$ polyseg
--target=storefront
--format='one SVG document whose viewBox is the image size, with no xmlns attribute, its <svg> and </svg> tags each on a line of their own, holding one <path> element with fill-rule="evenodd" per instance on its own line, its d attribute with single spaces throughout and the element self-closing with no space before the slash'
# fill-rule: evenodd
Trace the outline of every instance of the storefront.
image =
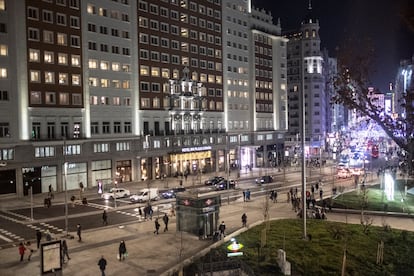
<svg viewBox="0 0 414 276">
<path fill-rule="evenodd" d="M 181 153 L 174 153 L 170 154 L 169 159 L 171 166 L 171 175 L 174 176 L 189 174 L 193 174 L 211 172 L 215 171 L 214 166 L 215 162 L 212 154 L 211 147 L 195 147 L 193 148 L 183 148 Z"/>
<path fill-rule="evenodd" d="M 25 196 L 29 195 L 30 188 L 32 188 L 32 194 L 36 194 L 49 192 L 49 185 L 53 191 L 57 191 L 57 166 L 41 166 L 39 167 L 26 167 L 22 168 L 23 186 L 23 195 Z"/>
<path fill-rule="evenodd" d="M 13 168 L 13 170 L 6 170 L 0 171 L 0 193 L 1 195 L 6 194 L 15 194 L 17 193 L 16 186 L 16 172 Z"/>
</svg>

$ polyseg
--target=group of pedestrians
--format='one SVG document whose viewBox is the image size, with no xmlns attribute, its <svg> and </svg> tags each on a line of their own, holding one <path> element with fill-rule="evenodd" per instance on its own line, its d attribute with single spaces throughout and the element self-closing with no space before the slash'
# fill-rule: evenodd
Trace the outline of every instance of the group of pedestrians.
<svg viewBox="0 0 414 276">
<path fill-rule="evenodd" d="M 33 249 L 30 241 L 26 241 L 28 242 L 20 242 L 18 249 L 19 254 L 20 258 L 20 262 L 22 262 L 24 260 L 26 252 L 27 252 L 28 255 L 27 260 L 30 261 L 31 259 L 31 257 L 34 251 L 34 249 Z"/>
<path fill-rule="evenodd" d="M 164 223 L 164 232 L 168 231 L 168 226 L 169 218 L 167 214 L 165 213 L 163 217 L 162 218 L 162 219 Z M 159 233 L 160 225 L 159 220 L 157 217 L 154 222 L 155 228 L 154 232 L 153 233 L 158 235 Z"/>
</svg>

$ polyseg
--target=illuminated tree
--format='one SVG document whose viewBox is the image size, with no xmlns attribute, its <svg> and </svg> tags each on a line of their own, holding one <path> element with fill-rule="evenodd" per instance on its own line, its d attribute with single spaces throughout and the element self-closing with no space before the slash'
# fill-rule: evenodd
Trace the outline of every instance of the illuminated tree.
<svg viewBox="0 0 414 276">
<path fill-rule="evenodd" d="M 413 173 L 414 145 L 414 100 L 414 87 L 409 87 L 401 99 L 398 99 L 400 104 L 405 110 L 406 116 L 397 116 L 397 114 L 393 114 L 388 110 L 384 110 L 383 106 L 377 104 L 376 99 L 372 97 L 372 85 L 370 77 L 374 70 L 373 62 L 375 58 L 375 51 L 370 40 L 364 40 L 360 39 L 351 39 L 345 44 L 343 48 L 338 50 L 338 74 L 331 80 L 334 84 L 336 89 L 336 93 L 332 98 L 332 103 L 341 104 L 350 110 L 355 110 L 359 116 L 367 118 L 377 123 L 385 132 L 400 148 L 405 154 L 409 173 Z"/>
</svg>

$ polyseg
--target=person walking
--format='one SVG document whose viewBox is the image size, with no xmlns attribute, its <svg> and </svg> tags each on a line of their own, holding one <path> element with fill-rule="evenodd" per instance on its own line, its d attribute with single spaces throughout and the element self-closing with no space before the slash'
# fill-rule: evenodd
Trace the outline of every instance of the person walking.
<svg viewBox="0 0 414 276">
<path fill-rule="evenodd" d="M 104 210 L 102 215 L 103 225 L 108 225 L 108 223 L 107 218 L 108 218 L 106 210 Z"/>
<path fill-rule="evenodd" d="M 125 260 L 125 259 L 127 252 L 126 245 L 124 240 L 122 240 L 119 245 L 119 261 Z"/>
<path fill-rule="evenodd" d="M 98 260 L 98 265 L 100 269 L 102 274 L 100 275 L 105 276 L 105 271 L 107 263 L 107 262 L 103 255 L 102 255 L 99 261 Z"/>
<path fill-rule="evenodd" d="M 40 248 L 40 245 L 42 237 L 42 232 L 41 234 L 40 230 L 37 229 L 36 232 L 37 250 L 38 249 Z"/>
<path fill-rule="evenodd" d="M 81 230 L 82 232 L 81 225 L 79 224 L 77 224 L 77 231 L 78 241 L 81 242 L 82 241 L 81 236 Z"/>
<path fill-rule="evenodd" d="M 25 249 L 27 250 L 28 254 L 28 261 L 30 261 L 34 250 L 33 251 L 32 245 L 30 241 L 27 241 L 25 245 Z"/>
<path fill-rule="evenodd" d="M 321 201 L 323 198 L 323 191 L 321 187 L 319 191 L 320 197 Z"/>
<path fill-rule="evenodd" d="M 225 233 L 226 225 L 225 226 L 224 222 L 223 220 L 219 227 L 220 235 L 220 239 L 223 237 L 225 237 Z"/>
<path fill-rule="evenodd" d="M 167 214 L 165 213 L 163 217 L 163 221 L 165 225 L 164 232 L 168 231 L 168 226 L 169 218 Z"/>
<path fill-rule="evenodd" d="M 24 242 L 20 242 L 18 249 L 18 250 L 20 257 L 20 262 L 22 262 L 24 258 L 25 251 L 26 249 L 23 243 Z"/>
<path fill-rule="evenodd" d="M 242 218 L 241 216 L 242 221 L 242 225 L 243 227 L 247 227 L 247 217 L 246 213 L 243 213 Z"/>
<path fill-rule="evenodd" d="M 70 258 L 68 254 L 68 248 L 66 240 L 64 239 L 62 242 L 62 263 L 65 263 L 65 258 L 66 256 L 69 261 L 70 259 Z"/>
<path fill-rule="evenodd" d="M 158 218 L 156 218 L 154 224 L 155 222 L 155 231 L 153 233 L 158 235 L 159 233 L 160 223 L 159 225 Z"/>
</svg>

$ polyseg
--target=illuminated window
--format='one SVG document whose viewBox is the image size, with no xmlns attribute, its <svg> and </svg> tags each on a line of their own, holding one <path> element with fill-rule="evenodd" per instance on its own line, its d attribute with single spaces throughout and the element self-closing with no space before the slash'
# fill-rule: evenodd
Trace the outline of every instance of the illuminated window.
<svg viewBox="0 0 414 276">
<path fill-rule="evenodd" d="M 149 74 L 149 67 L 147 66 L 141 65 L 140 68 L 140 75 L 144 76 L 148 76 Z"/>
<path fill-rule="evenodd" d="M 0 45 L 0 56 L 7 56 L 8 54 L 8 49 L 7 45 L 1 44 Z"/>
<path fill-rule="evenodd" d="M 72 85 L 77 86 L 79 86 L 81 81 L 81 76 L 78 74 L 73 74 L 72 77 Z"/>
<path fill-rule="evenodd" d="M 40 82 L 40 71 L 31 70 L 30 73 L 30 81 L 33 82 Z"/>
<path fill-rule="evenodd" d="M 120 63 L 114 62 L 112 64 L 112 70 L 115 71 L 120 71 Z"/>
<path fill-rule="evenodd" d="M 94 59 L 89 59 L 88 64 L 89 68 L 92 69 L 96 69 L 97 67 L 98 61 Z"/>
<path fill-rule="evenodd" d="M 170 78 L 170 73 L 169 69 L 165 68 L 162 69 L 162 73 L 161 73 L 163 78 Z"/>
<path fill-rule="evenodd" d="M 96 87 L 98 83 L 98 79 L 93 77 L 90 77 L 89 80 L 89 85 L 95 87 Z"/>
<path fill-rule="evenodd" d="M 7 78 L 7 69 L 5 68 L 0 68 L 0 78 L 3 78 L 1 79 Z"/>
<path fill-rule="evenodd" d="M 44 62 L 47 63 L 54 63 L 54 53 L 52 52 L 45 51 L 44 54 Z"/>
<path fill-rule="evenodd" d="M 130 87 L 130 81 L 126 80 L 122 81 L 122 88 L 125 89 L 129 89 Z"/>
<path fill-rule="evenodd" d="M 67 35 L 62 33 L 58 33 L 57 36 L 57 44 L 60 45 L 66 46 L 67 44 Z"/>
<path fill-rule="evenodd" d="M 63 85 L 67 85 L 68 83 L 68 74 L 66 73 L 59 73 L 59 84 Z"/>
<path fill-rule="evenodd" d="M 55 83 L 55 73 L 53 72 L 46 72 L 44 73 L 45 83 L 49 83 L 50 84 Z"/>
<path fill-rule="evenodd" d="M 109 62 L 105 61 L 101 61 L 100 64 L 100 69 L 103 70 L 109 70 Z"/>
<path fill-rule="evenodd" d="M 5 0 L 0 0 L 0 10 L 6 10 Z"/>
<path fill-rule="evenodd" d="M 120 88 L 121 87 L 120 82 L 119 80 L 112 80 L 112 87 L 115 88 Z"/>
<path fill-rule="evenodd" d="M 96 9 L 94 5 L 90 4 L 87 5 L 87 10 L 88 14 L 96 14 Z"/>
<path fill-rule="evenodd" d="M 109 80 L 107 79 L 101 79 L 101 81 L 100 79 L 101 87 L 106 88 L 110 87 L 109 86 Z"/>
<path fill-rule="evenodd" d="M 80 67 L 81 63 L 81 59 L 79 55 L 71 55 L 71 65 L 74 67 Z"/>
<path fill-rule="evenodd" d="M 29 61 L 34 62 L 39 62 L 40 58 L 40 51 L 36 49 L 29 49 Z"/>
<path fill-rule="evenodd" d="M 156 67 L 152 67 L 151 70 L 151 76 L 155 77 L 159 77 L 160 75 L 160 68 Z"/>
<path fill-rule="evenodd" d="M 67 54 L 62 53 L 58 53 L 58 64 L 62 65 L 66 65 L 68 64 L 67 55 Z"/>
</svg>

